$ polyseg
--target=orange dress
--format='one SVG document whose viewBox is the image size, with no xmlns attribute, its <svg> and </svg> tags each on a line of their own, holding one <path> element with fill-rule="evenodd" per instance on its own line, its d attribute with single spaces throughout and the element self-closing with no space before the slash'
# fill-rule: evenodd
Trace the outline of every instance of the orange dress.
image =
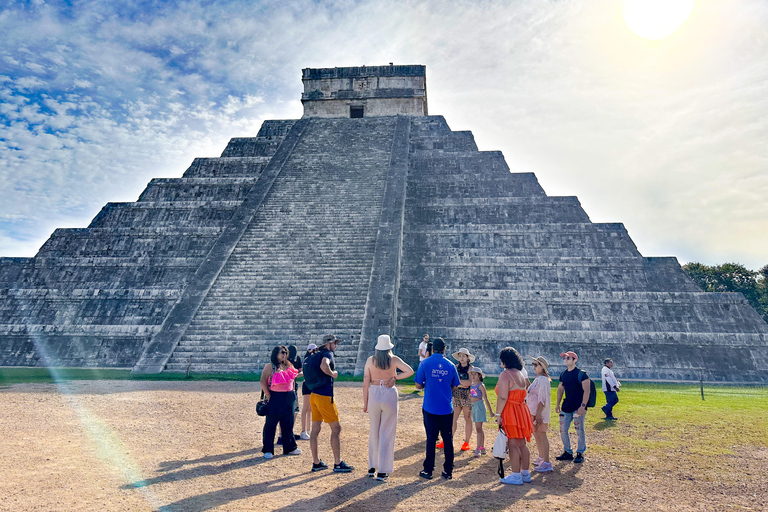
<svg viewBox="0 0 768 512">
<path fill-rule="evenodd" d="M 533 429 L 532 417 L 525 401 L 527 393 L 526 389 L 516 389 L 510 390 L 507 401 L 501 415 L 502 430 L 509 439 L 520 439 L 524 438 L 529 442 Z M 498 397 L 498 384 L 495 390 Z"/>
</svg>

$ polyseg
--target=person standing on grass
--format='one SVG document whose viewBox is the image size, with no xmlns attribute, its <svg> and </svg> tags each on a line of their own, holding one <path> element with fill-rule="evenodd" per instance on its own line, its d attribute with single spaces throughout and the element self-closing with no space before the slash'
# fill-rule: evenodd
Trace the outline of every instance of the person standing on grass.
<svg viewBox="0 0 768 512">
<path fill-rule="evenodd" d="M 300 412 L 302 430 L 299 436 L 301 440 L 310 440 L 311 414 L 311 408 L 310 399 L 311 391 L 305 382 L 302 382 L 302 404 Z M 313 354 L 317 351 L 317 345 L 313 343 L 310 343 L 305 354 L 304 361 L 306 362 L 309 356 Z"/>
<path fill-rule="evenodd" d="M 395 385 L 396 381 L 413 376 L 414 370 L 400 358 L 392 354 L 393 345 L 389 335 L 383 334 L 378 337 L 374 355 L 369 357 L 364 367 L 363 400 L 363 411 L 369 414 L 370 426 L 368 449 L 369 463 L 368 477 L 375 477 L 380 481 L 385 481 L 393 470 L 395 439 L 398 415 L 398 391 Z"/>
<path fill-rule="evenodd" d="M 310 362 L 305 364 L 305 373 L 309 370 L 312 374 L 320 377 L 318 382 L 313 381 L 309 384 L 312 392 L 310 396 L 310 403 L 312 414 L 312 429 L 310 435 L 310 445 L 313 461 L 312 472 L 328 469 L 327 465 L 318 458 L 318 438 L 323 422 L 328 423 L 331 429 L 330 441 L 334 459 L 333 471 L 340 473 L 351 472 L 354 468 L 341 459 L 340 452 L 340 437 L 341 427 L 338 414 L 338 409 L 334 401 L 333 382 L 338 376 L 335 366 L 333 354 L 341 340 L 332 334 L 324 336 L 317 353 L 310 357 Z"/>
<path fill-rule="evenodd" d="M 472 407 L 470 399 L 470 387 L 469 370 L 475 358 L 466 348 L 462 348 L 451 356 L 458 361 L 456 367 L 460 380 L 460 385 L 454 389 L 452 394 L 454 411 L 453 422 L 453 435 L 457 433 L 459 417 L 463 414 L 465 423 L 464 428 L 465 431 L 463 443 L 460 448 L 461 451 L 468 451 L 470 448 L 469 442 L 471 438 L 472 430 Z M 444 441 L 437 444 L 437 448 L 444 448 Z"/>
<path fill-rule="evenodd" d="M 296 399 L 294 388 L 294 382 L 299 372 L 288 359 L 288 349 L 284 346 L 278 346 L 273 349 L 270 362 L 265 365 L 260 381 L 261 387 L 268 402 L 266 419 L 263 431 L 263 446 L 262 450 L 264 459 L 272 459 L 274 455 L 274 443 L 277 424 L 279 423 L 283 432 L 292 434 L 294 418 L 294 403 Z M 293 435 L 286 435 L 283 444 L 283 453 L 289 455 L 299 455 L 303 452 L 298 448 Z"/>
<path fill-rule="evenodd" d="M 560 433 L 564 449 L 564 453 L 556 457 L 557 460 L 564 461 L 572 460 L 576 463 L 582 463 L 584 459 L 583 455 L 586 449 L 585 432 L 585 417 L 590 394 L 590 382 L 587 373 L 581 370 L 576 366 L 578 358 L 577 354 L 572 351 L 561 353 L 566 369 L 560 374 L 557 392 L 557 399 L 556 412 L 559 413 Z M 574 423 L 577 433 L 578 440 L 576 457 L 574 458 L 570 440 L 569 431 L 571 423 Z"/>
<path fill-rule="evenodd" d="M 525 404 L 528 383 L 522 372 L 523 360 L 519 353 L 512 347 L 505 347 L 499 354 L 500 363 L 503 370 L 499 377 L 496 388 L 497 400 L 495 417 L 500 427 L 506 436 L 511 465 L 511 473 L 499 481 L 504 484 L 520 485 L 531 482 L 531 477 L 528 468 L 530 464 L 530 453 L 525 441 L 530 441 L 533 428 L 530 412 Z"/>
<path fill-rule="evenodd" d="M 474 451 L 474 456 L 479 457 L 482 455 L 486 455 L 484 429 L 483 431 L 484 423 L 488 421 L 487 418 L 486 406 L 488 411 L 493 415 L 493 410 L 488 398 L 486 387 L 483 382 L 485 375 L 481 368 L 473 366 L 470 369 L 470 399 L 472 406 L 472 420 L 475 426 L 477 437 L 477 447 Z"/>
<path fill-rule="evenodd" d="M 414 380 L 416 388 L 425 390 L 422 410 L 426 436 L 426 457 L 423 465 L 423 469 L 419 474 L 422 478 L 431 479 L 435 463 L 436 442 L 439 434 L 445 442 L 445 460 L 442 474 L 442 478 L 447 480 L 452 479 L 454 456 L 452 428 L 453 415 L 452 390 L 460 384 L 458 373 L 454 364 L 444 356 L 445 348 L 445 341 L 439 337 L 434 339 L 433 346 L 433 354 L 419 365 Z"/>
<path fill-rule="evenodd" d="M 616 378 L 612 370 L 613 364 L 612 359 L 608 358 L 604 360 L 604 366 L 601 371 L 602 379 L 602 389 L 605 395 L 606 401 L 606 405 L 601 408 L 606 415 L 605 419 L 611 421 L 616 419 L 613 415 L 613 407 L 619 402 L 618 393 L 621 384 Z"/>
<path fill-rule="evenodd" d="M 421 342 L 418 347 L 418 351 L 419 361 L 420 362 L 424 360 L 428 357 L 427 352 L 427 345 L 429 342 L 430 338 L 429 334 L 424 334 Z"/>
<path fill-rule="evenodd" d="M 535 357 L 529 356 L 532 360 L 533 367 L 536 377 L 529 387 L 526 402 L 532 416 L 534 429 L 533 434 L 537 446 L 538 456 L 534 461 L 534 467 L 537 472 L 552 472 L 553 468 L 550 461 L 550 450 L 547 432 L 551 414 L 551 379 L 548 372 L 549 362 L 542 356 Z"/>
<path fill-rule="evenodd" d="M 431 346 L 430 338 L 429 334 L 424 334 L 421 342 L 418 347 L 419 364 L 431 355 L 431 351 L 429 354 L 428 352 Z M 417 389 L 412 392 L 412 394 L 417 395 L 419 394 L 419 390 Z"/>
</svg>

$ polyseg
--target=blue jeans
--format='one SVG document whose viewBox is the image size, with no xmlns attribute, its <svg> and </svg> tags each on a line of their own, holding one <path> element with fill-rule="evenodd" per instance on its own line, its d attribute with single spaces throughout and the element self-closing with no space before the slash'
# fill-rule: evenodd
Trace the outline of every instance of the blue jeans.
<svg viewBox="0 0 768 512">
<path fill-rule="evenodd" d="M 615 405 L 619 402 L 618 393 L 614 391 L 604 391 L 606 399 L 606 405 L 602 409 L 608 418 L 613 418 L 612 410 Z"/>
<path fill-rule="evenodd" d="M 432 474 L 435 463 L 435 454 L 438 432 L 442 438 L 444 445 L 444 451 L 445 459 L 443 469 L 445 473 L 452 474 L 454 459 L 453 434 L 452 435 L 453 419 L 453 414 L 439 415 L 429 413 L 422 409 L 423 414 L 423 418 L 426 434 L 426 456 L 423 467 L 427 473 Z"/>
<path fill-rule="evenodd" d="M 572 422 L 574 423 L 578 436 L 577 453 L 584 453 L 586 449 L 585 434 L 585 416 L 576 416 L 575 413 L 569 413 L 561 412 L 559 415 L 561 439 L 564 447 L 564 451 L 570 454 L 573 454 L 569 434 L 569 429 Z"/>
</svg>

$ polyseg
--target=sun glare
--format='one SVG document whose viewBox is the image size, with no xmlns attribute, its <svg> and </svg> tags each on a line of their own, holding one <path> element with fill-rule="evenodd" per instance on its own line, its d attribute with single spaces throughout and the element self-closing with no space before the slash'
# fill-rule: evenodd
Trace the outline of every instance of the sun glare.
<svg viewBox="0 0 768 512">
<path fill-rule="evenodd" d="M 673 34 L 689 17 L 694 7 L 694 0 L 624 0 L 623 14 L 626 25 L 632 32 L 641 37 L 652 40 L 660 40 Z"/>
</svg>

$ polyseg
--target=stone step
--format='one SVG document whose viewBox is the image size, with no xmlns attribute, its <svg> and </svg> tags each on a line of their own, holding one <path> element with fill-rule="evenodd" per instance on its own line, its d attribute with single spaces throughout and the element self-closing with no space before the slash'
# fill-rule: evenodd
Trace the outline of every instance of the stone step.
<svg viewBox="0 0 768 512">
<path fill-rule="evenodd" d="M 183 175 L 183 179 L 196 178 L 258 178 L 272 157 L 263 156 L 258 157 L 239 157 L 217 158 L 195 158 L 190 166 Z"/>
</svg>

